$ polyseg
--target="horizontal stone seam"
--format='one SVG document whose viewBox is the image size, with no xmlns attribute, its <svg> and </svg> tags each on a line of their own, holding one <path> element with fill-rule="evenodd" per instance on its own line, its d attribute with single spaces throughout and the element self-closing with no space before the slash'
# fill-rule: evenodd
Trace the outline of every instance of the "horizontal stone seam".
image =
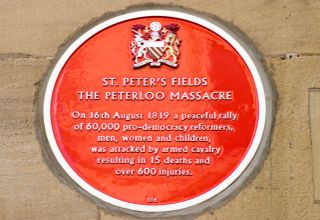
<svg viewBox="0 0 320 220">
<path fill-rule="evenodd" d="M 24 53 L 0 53 L 0 61 L 3 61 L 17 59 L 28 59 L 45 60 L 49 60 L 55 58 L 52 56 L 40 56 Z"/>
<path fill-rule="evenodd" d="M 270 58 L 277 59 L 286 60 L 297 59 L 305 57 L 316 57 L 320 56 L 320 53 L 304 53 L 288 52 L 290 53 L 285 53 L 273 55 L 266 55 L 266 58 Z"/>
</svg>

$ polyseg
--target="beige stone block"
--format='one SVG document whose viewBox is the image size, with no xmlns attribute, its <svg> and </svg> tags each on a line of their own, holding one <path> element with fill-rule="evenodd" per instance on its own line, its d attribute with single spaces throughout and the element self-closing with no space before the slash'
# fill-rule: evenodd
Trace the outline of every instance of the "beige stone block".
<svg viewBox="0 0 320 220">
<path fill-rule="evenodd" d="M 309 92 L 309 98 L 310 118 L 311 138 L 312 142 L 313 164 L 313 170 L 314 190 L 314 196 L 315 202 L 319 203 L 320 201 L 320 89 L 310 89 Z"/>
<path fill-rule="evenodd" d="M 277 1 L 255 0 L 241 0 L 237 1 L 229 0 L 222 1 L 218 0 L 196 1 L 183 0 L 179 1 L 163 0 L 156 0 L 151 2 L 157 3 L 178 5 L 210 13 L 219 17 L 228 22 L 232 23 L 248 35 L 263 53 L 270 55 L 276 55 L 289 52 L 310 53 L 319 53 L 320 38 L 318 36 L 320 29 L 320 2 L 315 0 L 285 0 Z M 48 0 L 41 1 L 33 0 L 13 0 L 11 1 L 0 1 L 0 31 L 1 35 L 0 48 L 0 53 L 22 53 L 31 54 L 37 56 L 52 56 L 56 53 L 58 46 L 62 44 L 69 35 L 85 25 L 93 19 L 101 16 L 106 13 L 113 11 L 122 10 L 129 6 L 149 2 L 148 0 L 121 0 L 117 1 L 95 0 L 88 1 L 84 0 L 69 0 L 71 1 L 59 0 L 54 1 Z"/>
<path fill-rule="evenodd" d="M 34 99 L 37 88 L 36 83 L 40 80 L 41 76 L 48 66 L 49 60 L 25 59 L 9 59 L 0 61 L 0 160 L 0 219 L 75 219 L 97 219 L 98 212 L 94 204 L 85 199 L 78 193 L 63 184 L 53 175 L 44 162 L 41 152 L 41 148 L 38 143 L 35 134 L 34 118 L 35 114 Z"/>
<path fill-rule="evenodd" d="M 320 56 L 307 56 L 294 59 L 283 60 L 279 59 L 268 59 L 269 67 L 274 79 L 278 94 L 278 98 L 277 115 L 272 144 L 272 150 L 270 156 L 272 162 L 271 169 L 272 205 L 272 209 L 277 219 L 320 219 L 320 206 L 313 203 L 312 153 L 309 121 L 308 94 L 309 88 L 320 88 L 320 83 L 319 78 Z"/>
</svg>

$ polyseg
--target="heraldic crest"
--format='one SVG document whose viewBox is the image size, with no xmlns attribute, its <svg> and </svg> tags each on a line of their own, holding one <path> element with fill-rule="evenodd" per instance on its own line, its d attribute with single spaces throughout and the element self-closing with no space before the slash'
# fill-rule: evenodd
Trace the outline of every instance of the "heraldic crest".
<svg viewBox="0 0 320 220">
<path fill-rule="evenodd" d="M 133 54 L 134 68 L 138 68 L 148 64 L 153 67 L 160 67 L 162 63 L 172 67 L 178 67 L 179 47 L 181 40 L 177 36 L 177 31 L 179 30 L 179 26 L 176 24 L 171 24 L 162 26 L 160 22 L 151 22 L 149 26 L 143 25 L 141 24 L 133 25 L 132 29 L 131 29 L 134 35 L 134 39 L 131 43 L 131 53 Z"/>
</svg>

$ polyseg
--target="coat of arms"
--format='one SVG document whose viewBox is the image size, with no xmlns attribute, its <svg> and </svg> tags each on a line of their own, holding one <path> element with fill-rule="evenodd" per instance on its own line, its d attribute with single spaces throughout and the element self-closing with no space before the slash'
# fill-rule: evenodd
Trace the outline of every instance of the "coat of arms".
<svg viewBox="0 0 320 220">
<path fill-rule="evenodd" d="M 177 36 L 177 31 L 179 30 L 179 26 L 176 24 L 171 24 L 162 26 L 160 22 L 151 22 L 149 26 L 139 24 L 132 26 L 132 31 L 134 34 L 134 39 L 131 43 L 131 52 L 133 55 L 134 64 L 133 65 L 134 68 L 138 68 L 148 64 L 153 67 L 160 67 L 162 63 L 172 67 L 176 67 L 179 65 L 177 63 L 179 55 L 179 46 L 181 41 Z"/>
</svg>

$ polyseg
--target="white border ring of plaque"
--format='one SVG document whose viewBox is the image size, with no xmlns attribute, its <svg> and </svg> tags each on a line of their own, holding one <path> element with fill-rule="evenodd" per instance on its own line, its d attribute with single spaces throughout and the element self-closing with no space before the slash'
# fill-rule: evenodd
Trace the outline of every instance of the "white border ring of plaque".
<svg viewBox="0 0 320 220">
<path fill-rule="evenodd" d="M 259 52 L 255 48 L 243 35 L 242 33 L 218 19 L 209 15 L 201 15 L 195 12 L 179 8 L 160 6 L 162 9 L 134 10 L 125 14 L 112 17 L 104 18 L 97 24 L 88 29 L 68 45 L 56 60 L 53 67 L 48 73 L 45 84 L 43 88 L 43 100 L 39 101 L 40 105 L 38 111 L 40 126 L 38 133 L 39 139 L 46 149 L 45 151 L 50 157 L 54 156 L 54 159 L 50 158 L 47 160 L 51 161 L 56 159 L 57 163 L 49 161 L 50 165 L 60 165 L 59 172 L 63 171 L 66 176 L 72 179 L 68 181 L 75 186 L 77 190 L 90 197 L 102 206 L 115 210 L 142 217 L 147 217 L 156 216 L 160 217 L 182 215 L 201 212 L 208 207 L 213 207 L 219 204 L 232 194 L 240 189 L 241 187 L 259 167 L 263 162 L 270 142 L 272 127 L 274 116 L 274 105 L 275 99 L 271 83 L 267 74 Z M 244 60 L 251 72 L 257 89 L 259 108 L 259 115 L 256 133 L 251 147 L 245 157 L 240 164 L 229 177 L 216 187 L 209 191 L 197 197 L 183 202 L 166 205 L 158 205 L 154 206 L 134 204 L 119 200 L 111 197 L 95 189 L 77 175 L 65 160 L 58 148 L 51 125 L 50 108 L 52 93 L 57 79 L 62 68 L 74 51 L 91 37 L 100 31 L 113 25 L 134 18 L 150 17 L 152 16 L 161 16 L 181 19 L 193 22 L 210 30 L 217 34 L 231 44 Z"/>
</svg>

